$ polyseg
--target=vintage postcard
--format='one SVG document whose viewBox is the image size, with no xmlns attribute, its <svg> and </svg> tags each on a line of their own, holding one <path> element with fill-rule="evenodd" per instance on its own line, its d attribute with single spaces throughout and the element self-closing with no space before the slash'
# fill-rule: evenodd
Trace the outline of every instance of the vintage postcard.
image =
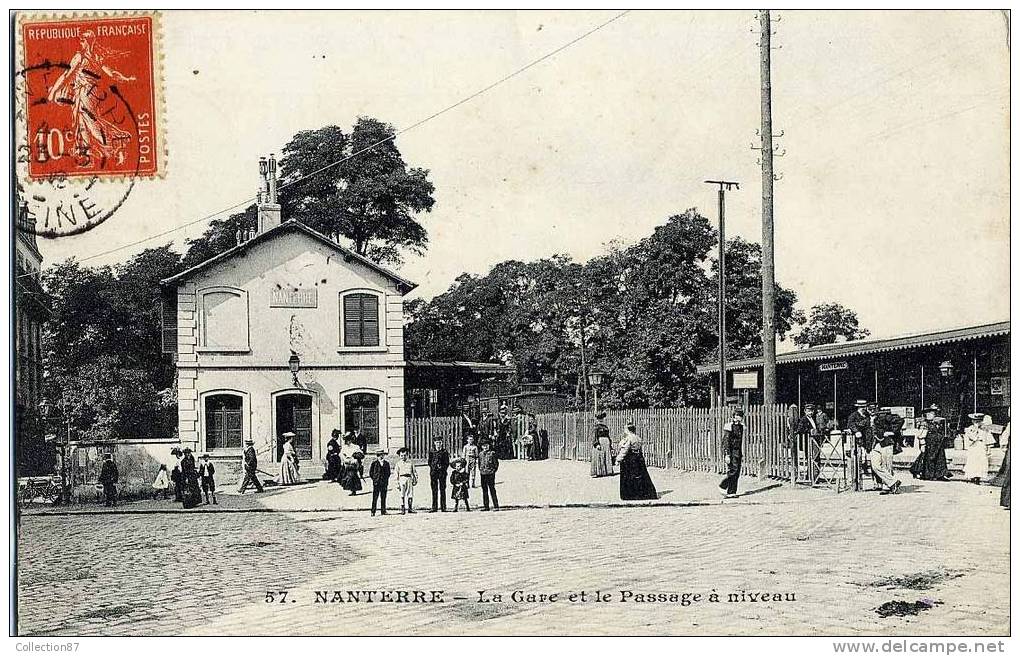
<svg viewBox="0 0 1020 656">
<path fill-rule="evenodd" d="M 64 638 L 131 636 L 745 636 L 764 648 L 772 637 L 830 637 L 822 650 L 1003 652 L 1010 636 L 1010 12 L 1006 10 L 492 10 L 462 11 L 25 10 L 11 12 L 13 370 L 11 636 L 28 650 L 66 648 Z"/>
</svg>

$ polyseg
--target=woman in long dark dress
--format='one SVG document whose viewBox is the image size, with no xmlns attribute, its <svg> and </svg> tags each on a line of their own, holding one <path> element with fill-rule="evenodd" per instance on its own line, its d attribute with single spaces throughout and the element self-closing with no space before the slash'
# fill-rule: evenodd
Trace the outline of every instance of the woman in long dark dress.
<svg viewBox="0 0 1020 656">
<path fill-rule="evenodd" d="M 193 508 L 199 505 L 202 500 L 202 493 L 199 484 L 199 478 L 194 457 L 190 448 L 184 448 L 180 464 L 181 468 L 182 494 L 182 504 L 185 509 Z"/>
<path fill-rule="evenodd" d="M 340 455 L 341 450 L 338 440 L 340 433 L 339 429 L 334 429 L 331 434 L 331 437 L 326 446 L 326 466 L 323 479 L 330 481 L 338 481 L 342 471 L 342 461 Z"/>
<path fill-rule="evenodd" d="M 620 496 L 622 500 L 651 500 L 659 498 L 654 485 L 649 476 L 643 453 L 643 444 L 637 433 L 635 425 L 631 421 L 626 428 L 626 433 L 618 445 L 618 453 L 616 461 L 620 468 Z"/>
<path fill-rule="evenodd" d="M 924 449 L 917 457 L 910 470 L 914 477 L 923 480 L 946 480 L 952 477 L 946 460 L 945 451 L 948 434 L 946 420 L 937 416 L 939 409 L 935 404 L 924 410 L 924 419 L 920 432 L 914 441 L 924 438 L 925 445 Z"/>
<path fill-rule="evenodd" d="M 1006 441 L 1006 449 L 1002 463 L 996 475 L 991 482 L 992 485 L 997 485 L 1001 486 L 1000 499 L 1000 505 L 1008 510 L 1010 507 L 1011 480 L 1010 471 L 1011 467 L 1010 462 L 1010 458 L 1011 440 L 1009 439 L 1010 427 L 1008 422 L 1000 436 L 1000 443 Z"/>
<path fill-rule="evenodd" d="M 348 490 L 352 496 L 362 489 L 361 476 L 360 477 L 361 461 L 364 456 L 358 445 L 353 443 L 353 437 L 349 434 L 343 437 L 344 445 L 341 450 L 342 471 L 339 482 L 343 489 Z"/>
</svg>

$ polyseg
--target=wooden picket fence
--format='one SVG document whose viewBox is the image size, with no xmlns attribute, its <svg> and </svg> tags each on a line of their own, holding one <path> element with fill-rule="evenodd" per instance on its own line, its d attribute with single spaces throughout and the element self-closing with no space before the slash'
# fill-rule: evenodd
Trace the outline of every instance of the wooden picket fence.
<svg viewBox="0 0 1020 656">
<path fill-rule="evenodd" d="M 609 428 L 613 444 L 618 444 L 629 421 L 633 421 L 643 441 L 646 461 L 649 466 L 672 469 L 721 473 L 726 471 L 725 455 L 722 445 L 722 426 L 732 416 L 729 408 L 670 408 L 659 409 L 610 410 L 604 421 Z M 786 431 L 789 408 L 783 405 L 745 407 L 742 474 L 790 481 L 793 466 Z M 538 429 L 547 431 L 549 442 L 549 458 L 566 460 L 587 461 L 591 458 L 594 412 L 543 413 L 534 417 Z M 425 459 L 435 436 L 439 435 L 452 454 L 463 446 L 463 430 L 461 417 L 432 417 L 406 420 L 406 438 L 413 460 L 420 461 Z"/>
<path fill-rule="evenodd" d="M 463 419 L 459 416 L 453 417 L 442 416 L 436 417 L 405 419 L 405 444 L 410 452 L 411 459 L 416 462 L 425 462 L 433 445 L 433 440 L 438 436 L 451 454 L 459 453 L 464 443 L 463 426 Z"/>
</svg>

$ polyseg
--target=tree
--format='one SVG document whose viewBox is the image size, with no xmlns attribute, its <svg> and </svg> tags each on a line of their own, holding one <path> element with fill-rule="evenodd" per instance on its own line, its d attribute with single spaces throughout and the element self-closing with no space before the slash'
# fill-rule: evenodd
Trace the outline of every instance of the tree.
<svg viewBox="0 0 1020 656">
<path fill-rule="evenodd" d="M 134 437 L 170 437 L 176 425 L 176 406 L 172 399 L 175 371 L 173 362 L 161 353 L 159 307 L 159 281 L 180 269 L 180 256 L 168 245 L 143 251 L 118 267 L 86 267 L 72 259 L 52 265 L 44 273 L 43 282 L 51 298 L 52 316 L 45 329 L 46 396 L 56 405 L 59 401 L 71 422 L 73 436 L 89 439 L 110 439 Z"/>
<path fill-rule="evenodd" d="M 297 218 L 324 234 L 338 234 L 350 241 L 355 252 L 379 262 L 400 263 L 403 249 L 422 254 L 428 245 L 427 231 L 416 219 L 419 213 L 432 211 L 434 187 L 428 179 L 428 170 L 408 167 L 396 145 L 393 126 L 369 117 L 359 117 L 351 133 L 346 135 L 337 125 L 299 132 L 284 148 L 281 163 L 281 201 L 285 215 Z"/>
<path fill-rule="evenodd" d="M 563 391 L 574 392 L 577 405 L 584 403 L 584 368 L 580 359 L 583 344 L 588 371 L 599 369 L 608 375 L 601 397 L 607 407 L 661 407 L 693 404 L 708 399 L 705 387 L 696 375 L 696 365 L 714 355 L 717 346 L 716 315 L 717 268 L 711 257 L 718 236 L 708 220 L 693 210 L 670 217 L 651 234 L 633 245 L 610 244 L 606 254 L 581 265 L 563 254 L 530 262 L 509 261 L 498 264 L 485 276 L 462 274 L 446 293 L 429 301 L 415 300 L 407 305 L 411 319 L 404 336 L 412 357 L 427 359 L 497 359 L 515 366 L 519 381 L 555 381 Z M 728 343 L 733 356 L 761 354 L 761 252 L 758 246 L 738 239 L 727 242 L 728 320 L 731 325 Z M 801 320 L 794 293 L 777 285 L 777 329 L 782 336 Z"/>
<path fill-rule="evenodd" d="M 794 343 L 800 348 L 864 339 L 870 335 L 870 331 L 859 326 L 859 322 L 856 312 L 843 306 L 837 302 L 819 304 L 812 307 L 806 324 L 793 338 Z"/>
</svg>

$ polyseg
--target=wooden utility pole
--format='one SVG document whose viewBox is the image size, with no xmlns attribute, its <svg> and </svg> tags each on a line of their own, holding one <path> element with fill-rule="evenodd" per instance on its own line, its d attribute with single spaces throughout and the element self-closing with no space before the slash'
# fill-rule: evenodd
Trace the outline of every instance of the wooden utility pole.
<svg viewBox="0 0 1020 656">
<path fill-rule="evenodd" d="M 719 223 L 719 253 L 718 258 L 719 274 L 718 297 L 718 337 L 719 361 L 718 388 L 719 400 L 718 405 L 725 406 L 726 402 L 727 383 L 726 366 L 726 322 L 725 318 L 726 298 L 725 271 L 725 191 L 732 189 L 739 189 L 739 183 L 730 181 L 712 180 L 706 180 L 705 183 L 718 185 Z"/>
<path fill-rule="evenodd" d="M 763 388 L 765 404 L 774 404 L 776 400 L 776 352 L 774 291 L 775 287 L 774 256 L 773 189 L 774 176 L 773 169 L 773 144 L 771 102 L 770 58 L 771 50 L 771 24 L 769 10 L 761 10 L 759 14 L 760 23 L 761 81 L 761 130 L 762 196 L 762 299 L 763 321 L 762 331 L 763 347 Z"/>
</svg>

